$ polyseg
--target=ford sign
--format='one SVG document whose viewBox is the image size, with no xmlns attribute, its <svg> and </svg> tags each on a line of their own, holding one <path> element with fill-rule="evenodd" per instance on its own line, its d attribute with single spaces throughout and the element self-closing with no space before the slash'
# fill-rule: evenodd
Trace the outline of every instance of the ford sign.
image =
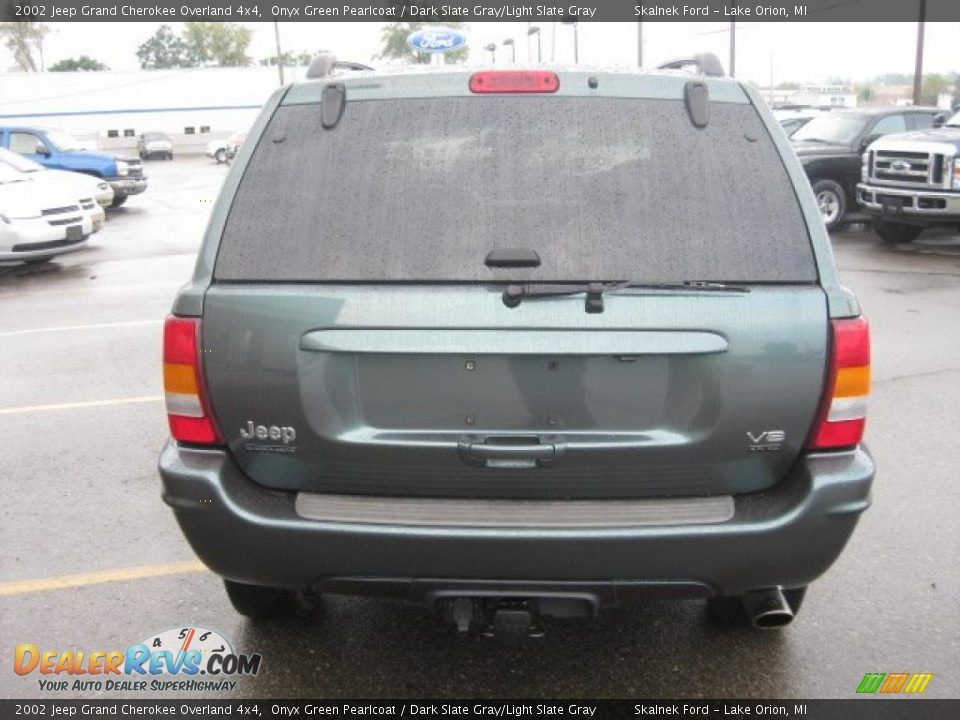
<svg viewBox="0 0 960 720">
<path fill-rule="evenodd" d="M 444 53 L 454 51 L 466 46 L 466 36 L 456 30 L 445 28 L 422 28 L 410 34 L 407 38 L 407 44 L 413 51 L 428 53 Z"/>
</svg>

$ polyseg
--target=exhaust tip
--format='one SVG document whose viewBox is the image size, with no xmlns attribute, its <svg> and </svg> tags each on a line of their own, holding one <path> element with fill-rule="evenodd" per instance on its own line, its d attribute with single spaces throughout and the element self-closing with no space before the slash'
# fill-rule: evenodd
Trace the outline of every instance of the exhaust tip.
<svg viewBox="0 0 960 720">
<path fill-rule="evenodd" d="M 783 627 L 790 624 L 794 618 L 794 614 L 780 588 L 770 588 L 748 592 L 743 597 L 743 603 L 751 623 L 756 629 L 774 629 Z"/>
<path fill-rule="evenodd" d="M 765 613 L 752 618 L 752 623 L 754 627 L 762 629 L 770 629 L 783 627 L 791 623 L 793 619 L 793 613 L 789 612 L 775 612 Z"/>
</svg>

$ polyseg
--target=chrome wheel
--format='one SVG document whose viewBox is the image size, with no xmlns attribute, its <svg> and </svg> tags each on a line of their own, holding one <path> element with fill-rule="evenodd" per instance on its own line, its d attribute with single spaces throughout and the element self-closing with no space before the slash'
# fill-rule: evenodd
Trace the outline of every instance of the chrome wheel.
<svg viewBox="0 0 960 720">
<path fill-rule="evenodd" d="M 825 189 L 817 193 L 816 198 L 819 209 L 824 222 L 827 226 L 831 226 L 838 219 L 841 208 L 841 200 L 833 190 Z"/>
</svg>

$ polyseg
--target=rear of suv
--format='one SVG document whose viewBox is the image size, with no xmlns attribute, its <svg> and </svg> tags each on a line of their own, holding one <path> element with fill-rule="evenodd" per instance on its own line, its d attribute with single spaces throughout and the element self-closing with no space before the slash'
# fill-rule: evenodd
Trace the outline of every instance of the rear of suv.
<svg viewBox="0 0 960 720">
<path fill-rule="evenodd" d="M 869 334 L 854 297 L 839 285 L 823 223 L 802 169 L 771 113 L 752 89 L 730 79 L 676 72 L 539 70 L 352 73 L 284 87 L 269 100 L 232 167 L 210 220 L 193 279 L 179 293 L 165 328 L 164 377 L 171 436 L 159 459 L 165 498 L 199 558 L 222 577 L 236 609 L 255 618 L 295 614 L 322 593 L 383 595 L 427 603 L 462 629 L 533 630 L 541 615 L 584 616 L 637 593 L 706 597 L 715 617 L 769 628 L 788 623 L 809 584 L 833 563 L 868 503 L 874 464 L 861 442 L 869 380 Z"/>
</svg>

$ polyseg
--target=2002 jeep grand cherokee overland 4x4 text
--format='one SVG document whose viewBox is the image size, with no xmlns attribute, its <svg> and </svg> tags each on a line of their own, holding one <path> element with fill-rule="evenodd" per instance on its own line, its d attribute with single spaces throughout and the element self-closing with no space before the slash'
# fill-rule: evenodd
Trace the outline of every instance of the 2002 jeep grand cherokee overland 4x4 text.
<svg viewBox="0 0 960 720">
<path fill-rule="evenodd" d="M 193 279 L 180 291 L 165 327 L 164 380 L 172 439 L 159 457 L 165 499 L 199 558 L 223 578 L 236 610 L 253 618 L 294 614 L 322 593 L 382 595 L 426 602 L 460 627 L 535 630 L 540 615 L 583 616 L 636 592 L 707 597 L 715 618 L 773 628 L 790 622 L 809 584 L 834 562 L 868 503 L 874 464 L 861 442 L 869 380 L 869 332 L 854 297 L 840 286 L 824 226 L 805 175 L 775 119 L 751 87 L 726 78 L 672 71 L 452 70 L 335 75 L 282 88 L 267 102 L 215 204 Z"/>
</svg>

